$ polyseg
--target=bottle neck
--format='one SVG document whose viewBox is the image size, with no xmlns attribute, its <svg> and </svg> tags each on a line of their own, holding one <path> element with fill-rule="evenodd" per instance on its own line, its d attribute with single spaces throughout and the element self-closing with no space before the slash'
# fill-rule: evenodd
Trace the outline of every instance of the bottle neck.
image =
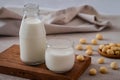
<svg viewBox="0 0 120 80">
<path fill-rule="evenodd" d="M 25 18 L 39 18 L 38 12 L 24 12 Z"/>
<path fill-rule="evenodd" d="M 35 4 L 28 4 L 24 6 L 24 14 L 25 18 L 31 17 L 34 18 L 38 18 L 39 17 L 38 13 L 39 15 L 39 6 Z"/>
</svg>

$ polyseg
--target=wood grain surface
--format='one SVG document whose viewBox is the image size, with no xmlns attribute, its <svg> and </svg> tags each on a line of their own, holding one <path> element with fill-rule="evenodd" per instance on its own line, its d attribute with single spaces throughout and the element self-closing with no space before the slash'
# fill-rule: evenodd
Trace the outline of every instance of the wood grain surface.
<svg viewBox="0 0 120 80">
<path fill-rule="evenodd" d="M 11 75 L 20 77 L 27 78 L 33 80 L 77 80 L 88 67 L 91 63 L 91 59 L 90 57 L 86 57 L 85 55 L 85 61 L 81 62 L 80 62 L 76 60 L 73 69 L 68 72 L 60 74 L 55 73 L 51 71 L 46 68 L 45 64 L 43 64 L 36 66 L 31 66 L 25 65 L 25 64 L 21 62 L 20 58 L 20 54 L 19 45 L 14 45 L 12 46 L 6 50 L 1 53 L 0 56 L 0 73 Z"/>
</svg>

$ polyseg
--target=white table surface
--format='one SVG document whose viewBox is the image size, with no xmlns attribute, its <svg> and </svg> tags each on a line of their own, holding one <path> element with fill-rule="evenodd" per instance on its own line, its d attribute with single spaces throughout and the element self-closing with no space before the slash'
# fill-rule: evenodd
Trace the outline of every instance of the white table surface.
<svg viewBox="0 0 120 80">
<path fill-rule="evenodd" d="M 40 7 L 45 8 L 59 9 L 64 8 L 71 6 L 77 6 L 85 4 L 89 4 L 94 6 L 97 10 L 100 13 L 116 15 L 119 15 L 120 13 L 120 8 L 119 10 L 120 4 L 120 0 L 0 0 L 0 6 L 23 6 L 24 4 L 29 2 L 29 3 L 33 2 L 34 3 L 39 3 Z M 92 62 L 90 66 L 85 72 L 79 79 L 80 80 L 120 80 L 120 69 L 118 70 L 112 70 L 109 66 L 109 65 L 111 61 L 115 61 L 119 63 L 120 66 L 120 61 L 119 59 L 115 59 L 105 58 L 105 64 L 98 64 L 97 61 L 98 58 L 101 57 L 98 53 L 99 52 L 94 51 L 94 53 L 92 57 Z M 100 44 L 102 44 L 112 42 L 120 43 L 120 16 L 114 16 L 106 19 L 110 19 L 114 26 L 110 28 L 108 28 L 100 32 L 99 33 L 103 34 L 104 38 L 104 40 L 97 42 Z M 90 40 L 94 38 L 97 32 L 93 32 L 91 33 L 81 33 L 65 34 L 53 35 L 49 35 L 48 34 L 47 39 L 56 38 L 60 38 L 69 39 L 76 42 L 74 43 L 77 44 L 80 38 L 83 37 L 87 39 L 89 44 L 90 42 Z M 0 36 L 0 52 L 1 52 L 10 46 L 14 44 L 19 44 L 19 38 L 17 37 L 4 37 Z M 108 74 L 100 74 L 99 71 L 96 76 L 89 76 L 88 73 L 89 69 L 92 68 L 96 68 L 98 72 L 100 65 L 101 66 L 106 66 L 108 69 Z M 0 80 L 28 80 L 18 77 L 12 76 L 1 74 L 0 75 Z M 84 52 L 76 51 L 76 53 L 81 54 L 85 54 Z M 93 46 L 96 51 L 98 46 L 98 45 L 94 46 Z"/>
</svg>

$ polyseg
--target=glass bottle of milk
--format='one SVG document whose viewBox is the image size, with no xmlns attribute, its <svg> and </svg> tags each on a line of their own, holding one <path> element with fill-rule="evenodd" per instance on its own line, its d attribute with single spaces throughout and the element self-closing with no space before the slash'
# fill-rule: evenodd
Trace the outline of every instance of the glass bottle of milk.
<svg viewBox="0 0 120 80">
<path fill-rule="evenodd" d="M 43 23 L 40 19 L 38 14 L 39 10 L 39 6 L 35 4 L 28 4 L 24 6 L 24 15 L 22 20 L 20 29 L 19 33 L 20 45 L 20 57 L 22 61 L 23 62 L 29 65 L 37 65 L 43 63 L 44 63 L 45 57 L 46 41 L 46 35 L 45 28 Z"/>
</svg>

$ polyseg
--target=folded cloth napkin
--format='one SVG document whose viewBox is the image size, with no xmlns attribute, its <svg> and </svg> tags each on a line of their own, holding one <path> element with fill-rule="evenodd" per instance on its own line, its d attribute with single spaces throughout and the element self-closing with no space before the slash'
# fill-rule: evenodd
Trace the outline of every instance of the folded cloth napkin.
<svg viewBox="0 0 120 80">
<path fill-rule="evenodd" d="M 45 24 L 47 33 L 49 34 L 58 33 L 76 32 L 85 32 L 96 31 L 100 31 L 107 27 L 111 25 L 112 24 L 108 21 L 100 20 L 100 16 L 101 17 L 98 13 L 93 7 L 88 5 L 83 5 L 85 6 L 75 7 L 71 7 L 66 9 L 60 10 L 48 15 L 46 19 L 45 18 L 45 23 L 48 23 L 46 24 Z"/>
<path fill-rule="evenodd" d="M 14 36 L 18 36 L 20 26 L 21 22 L 21 16 L 12 11 L 9 10 L 5 8 L 1 8 L 0 11 L 0 35 L 5 35 Z"/>
<path fill-rule="evenodd" d="M 80 32 L 87 32 L 96 31 L 100 31 L 109 26 L 111 26 L 111 23 L 109 21 L 105 20 L 101 20 L 100 17 L 101 17 L 98 13 L 93 7 L 88 5 L 83 5 L 85 6 L 76 7 L 72 7 L 65 9 L 51 12 L 46 15 L 46 14 L 44 15 L 43 13 L 43 20 L 45 24 L 46 33 L 48 34 L 63 33 Z M 0 35 L 5 35 L 18 36 L 20 26 L 21 18 L 22 20 L 22 15 L 18 15 L 18 14 L 5 8 L 1 8 L 0 11 Z"/>
</svg>

